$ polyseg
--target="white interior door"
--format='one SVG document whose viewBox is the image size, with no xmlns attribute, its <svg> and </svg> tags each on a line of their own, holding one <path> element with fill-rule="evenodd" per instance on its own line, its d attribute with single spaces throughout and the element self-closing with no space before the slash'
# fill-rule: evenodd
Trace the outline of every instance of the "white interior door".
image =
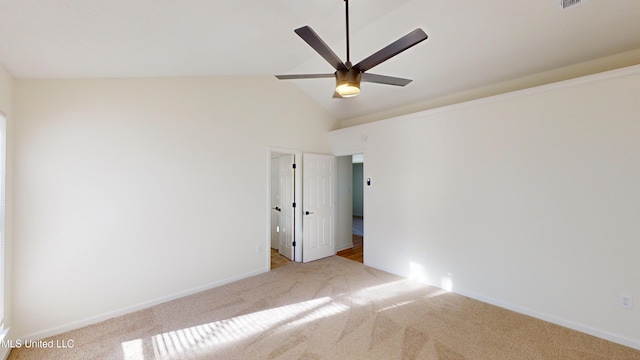
<svg viewBox="0 0 640 360">
<path fill-rule="evenodd" d="M 279 240 L 278 252 L 290 260 L 294 260 L 294 249 L 293 245 L 294 237 L 294 206 L 295 198 L 294 175 L 294 155 L 289 154 L 287 155 L 281 155 L 278 161 L 279 171 L 279 193 L 281 208 L 280 213 Z"/>
<path fill-rule="evenodd" d="M 271 240 L 271 248 L 275 249 L 279 249 L 279 239 L 280 217 L 281 202 L 279 192 L 280 194 L 279 167 L 279 156 L 271 158 L 271 211 L 270 209 L 271 217 L 271 226 L 270 230 Z"/>
<path fill-rule="evenodd" d="M 337 210 L 336 204 L 337 196 L 336 190 L 337 186 L 337 162 L 335 156 L 327 155 L 308 154 L 304 153 L 303 159 L 303 262 L 308 262 L 330 256 L 335 255 L 336 218 Z"/>
</svg>

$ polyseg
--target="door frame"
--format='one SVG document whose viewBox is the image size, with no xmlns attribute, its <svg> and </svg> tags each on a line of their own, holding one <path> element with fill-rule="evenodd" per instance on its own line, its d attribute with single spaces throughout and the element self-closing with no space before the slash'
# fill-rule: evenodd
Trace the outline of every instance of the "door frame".
<svg viewBox="0 0 640 360">
<path fill-rule="evenodd" d="M 362 155 L 364 160 L 363 161 L 363 181 L 367 178 L 366 173 L 366 161 L 367 157 L 366 152 L 363 148 L 358 150 L 350 150 L 336 153 L 332 154 L 337 157 L 358 155 Z M 363 230 L 363 238 L 366 238 L 367 227 L 366 222 L 366 208 L 367 186 L 363 185 L 363 219 L 364 223 Z M 366 248 L 363 243 L 363 264 L 367 265 L 367 259 Z"/>
<path fill-rule="evenodd" d="M 265 248 L 270 251 L 265 251 L 266 255 L 267 268 L 271 269 L 271 250 L 271 196 L 271 159 L 274 154 L 287 154 L 294 155 L 294 162 L 296 165 L 294 184 L 295 190 L 294 194 L 296 205 L 294 212 L 294 240 L 297 244 L 294 248 L 294 261 L 298 262 L 302 262 L 302 174 L 301 170 L 302 158 L 302 151 L 300 150 L 275 147 L 269 145 L 267 153 L 267 205 L 265 206 L 267 219 L 267 223 Z"/>
</svg>

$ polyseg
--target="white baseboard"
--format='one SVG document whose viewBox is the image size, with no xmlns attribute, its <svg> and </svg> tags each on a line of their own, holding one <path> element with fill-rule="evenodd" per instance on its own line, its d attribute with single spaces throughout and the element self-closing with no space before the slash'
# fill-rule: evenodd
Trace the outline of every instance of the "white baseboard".
<svg viewBox="0 0 640 360">
<path fill-rule="evenodd" d="M 177 299 L 183 297 L 198 293 L 243 279 L 261 274 L 269 271 L 269 268 L 261 268 L 261 269 L 251 272 L 213 282 L 205 285 L 189 289 L 141 303 L 119 309 L 81 320 L 72 322 L 67 324 L 36 332 L 20 338 L 33 340 L 37 340 L 56 335 L 97 323 L 116 317 L 124 315 Z"/>
<path fill-rule="evenodd" d="M 545 313 L 489 297 L 455 288 L 453 292 L 464 296 L 509 310 L 539 319 L 567 328 L 574 330 L 600 338 L 629 347 L 640 350 L 640 341 L 629 338 L 583 324 L 575 322 Z"/>
<path fill-rule="evenodd" d="M 348 244 L 340 248 L 338 248 L 336 249 L 336 253 L 347 249 L 353 248 L 353 243 L 349 245 Z"/>
<path fill-rule="evenodd" d="M 542 320 L 567 328 L 574 330 L 600 338 L 625 346 L 640 350 L 640 341 L 622 336 L 606 331 L 595 328 L 579 323 L 571 321 L 555 316 L 493 298 L 472 292 L 454 288 L 452 292 L 461 295 L 486 303 Z M 404 277 L 408 277 L 407 274 L 403 274 L 391 269 L 386 268 L 377 264 L 369 263 L 365 263 L 365 265 L 393 274 Z M 427 285 L 437 287 L 441 287 L 439 285 L 426 282 L 423 282 Z"/>
<path fill-rule="evenodd" d="M 364 261 L 364 265 L 383 271 L 392 274 L 406 278 L 409 278 L 408 274 L 399 273 L 393 269 L 387 268 L 378 264 L 367 262 L 365 258 Z M 429 285 L 433 285 L 431 284 L 426 284 Z"/>
</svg>

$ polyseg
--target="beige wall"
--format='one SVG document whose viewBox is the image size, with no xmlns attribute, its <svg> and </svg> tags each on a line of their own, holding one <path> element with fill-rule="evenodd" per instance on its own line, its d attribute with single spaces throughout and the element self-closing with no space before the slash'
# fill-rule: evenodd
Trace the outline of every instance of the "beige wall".
<svg viewBox="0 0 640 360">
<path fill-rule="evenodd" d="M 268 77 L 222 77 L 212 78 L 77 80 L 17 80 L 15 88 L 16 146 L 16 202 L 13 337 L 43 336 L 103 319 L 111 315 L 133 310 L 170 298 L 268 270 L 268 205 L 269 146 L 323 153 L 329 152 L 328 130 L 336 126 L 334 118 L 290 84 Z"/>
<path fill-rule="evenodd" d="M 11 75 L 0 65 L 0 110 L 7 115 L 11 113 L 12 108 L 13 96 L 12 97 L 13 89 L 13 79 Z"/>
<path fill-rule="evenodd" d="M 443 287 L 452 286 L 453 291 L 580 330 L 640 349 L 640 312 L 637 305 L 632 311 L 618 306 L 620 292 L 639 298 L 640 250 L 640 109 L 638 105 L 640 90 L 640 65 L 608 73 L 358 126 L 331 132 L 335 154 L 363 151 L 366 159 L 365 177 L 372 178 L 372 186 L 365 189 L 366 264 Z"/>
<path fill-rule="evenodd" d="M 0 111 L 6 116 L 7 136 L 6 172 L 5 207 L 5 241 L 4 264 L 4 312 L 5 328 L 11 327 L 12 323 L 11 318 L 11 309 L 12 281 L 11 277 L 12 267 L 12 259 L 11 255 L 12 251 L 13 235 L 12 221 L 13 217 L 12 207 L 13 201 L 13 153 L 12 149 L 13 139 L 13 85 L 14 81 L 11 75 L 0 65 Z M 0 348 L 0 358 L 4 358 L 8 349 Z"/>
</svg>

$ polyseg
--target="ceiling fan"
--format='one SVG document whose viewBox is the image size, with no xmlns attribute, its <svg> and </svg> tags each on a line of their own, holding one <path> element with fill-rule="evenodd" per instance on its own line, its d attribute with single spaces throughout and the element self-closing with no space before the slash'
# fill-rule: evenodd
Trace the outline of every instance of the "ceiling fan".
<svg viewBox="0 0 640 360">
<path fill-rule="evenodd" d="M 335 77 L 336 83 L 334 98 L 347 98 L 360 94 L 360 81 L 390 85 L 405 86 L 413 80 L 367 73 L 368 70 L 423 41 L 428 38 L 427 34 L 419 28 L 411 32 L 361 61 L 355 65 L 351 65 L 350 56 L 348 0 L 344 0 L 346 13 L 346 49 L 347 61 L 343 62 L 316 33 L 310 26 L 304 26 L 294 31 L 331 65 L 336 71 L 332 74 L 308 74 L 286 75 L 275 75 L 279 80 L 325 78 Z"/>
</svg>

